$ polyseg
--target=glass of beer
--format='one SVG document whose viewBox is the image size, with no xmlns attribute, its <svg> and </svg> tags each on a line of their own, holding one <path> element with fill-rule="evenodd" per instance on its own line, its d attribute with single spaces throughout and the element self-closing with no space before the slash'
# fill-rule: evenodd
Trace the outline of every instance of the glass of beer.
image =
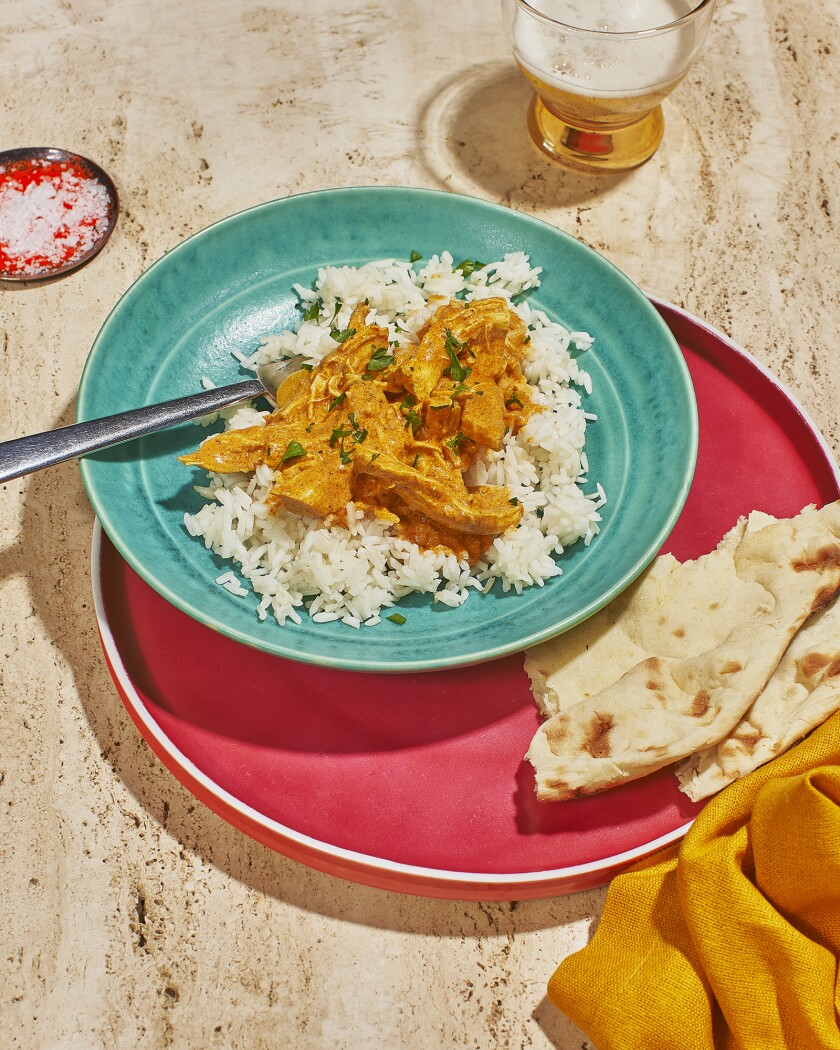
<svg viewBox="0 0 840 1050">
<path fill-rule="evenodd" d="M 528 116 L 529 132 L 539 148 L 549 156 L 576 170 L 618 172 L 636 167 L 652 157 L 663 137 L 664 121 L 661 103 L 682 79 L 704 43 L 716 0 L 501 0 L 516 62 L 535 89 Z"/>
</svg>

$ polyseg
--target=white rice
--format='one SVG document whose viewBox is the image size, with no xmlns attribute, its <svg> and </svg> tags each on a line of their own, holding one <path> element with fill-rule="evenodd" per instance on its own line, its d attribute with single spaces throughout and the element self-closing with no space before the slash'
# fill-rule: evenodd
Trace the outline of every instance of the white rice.
<svg viewBox="0 0 840 1050">
<path fill-rule="evenodd" d="M 466 601 L 471 591 L 486 592 L 494 585 L 519 592 L 562 573 L 553 556 L 580 540 L 587 545 L 598 531 L 606 496 L 600 484 L 588 481 L 589 464 L 583 450 L 587 423 L 596 417 L 582 410 L 579 388 L 591 393 L 591 380 L 570 351 L 586 351 L 593 343 L 586 332 L 570 332 L 524 302 L 511 304 L 528 325 L 530 343 L 522 368 L 544 411 L 532 417 L 517 436 L 508 435 L 500 452 L 486 452 L 475 462 L 466 479 L 469 484 L 505 484 L 524 507 L 519 527 L 497 538 L 481 561 L 473 566 L 451 554 L 428 551 L 393 535 L 389 526 L 348 504 L 345 523 L 333 526 L 287 511 L 270 514 L 264 502 L 273 482 L 272 470 L 262 464 L 254 474 L 210 474 L 208 483 L 195 489 L 208 501 L 196 514 L 185 514 L 185 529 L 234 566 L 215 581 L 238 598 L 254 592 L 258 598 L 257 616 L 300 624 L 304 614 L 316 622 L 340 621 L 351 627 L 375 626 L 402 597 L 417 592 L 434 595 L 432 601 L 454 607 Z M 445 299 L 503 296 L 508 300 L 539 284 L 539 272 L 522 252 L 511 253 L 465 277 L 447 251 L 416 269 L 408 262 L 389 258 L 357 267 L 322 267 L 314 289 L 294 286 L 304 308 L 321 301 L 318 319 L 303 321 L 297 331 L 266 336 L 255 353 L 234 355 L 248 369 L 262 362 L 302 353 L 313 365 L 337 346 L 329 331 L 346 328 L 354 306 L 366 299 L 371 309 L 366 322 L 389 328 L 389 338 L 405 345 L 417 342 L 417 331 Z M 266 415 L 248 405 L 220 411 L 228 429 L 264 424 Z"/>
</svg>

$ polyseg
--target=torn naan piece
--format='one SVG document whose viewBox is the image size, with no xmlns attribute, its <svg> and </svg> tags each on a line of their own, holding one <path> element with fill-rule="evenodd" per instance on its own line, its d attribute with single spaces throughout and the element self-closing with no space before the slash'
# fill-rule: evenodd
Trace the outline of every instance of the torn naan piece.
<svg viewBox="0 0 840 1050">
<path fill-rule="evenodd" d="M 682 790 L 695 802 L 708 797 L 782 753 L 840 708 L 840 599 L 835 599 L 828 607 L 813 614 L 793 639 L 773 674 L 746 714 L 726 738 L 714 746 L 694 754 L 677 768 L 676 773 Z"/>
<path fill-rule="evenodd" d="M 724 638 L 699 654 L 691 640 L 693 623 L 686 624 L 683 654 L 650 655 L 633 665 L 616 682 L 560 711 L 539 728 L 526 756 L 535 768 L 538 799 L 561 800 L 594 793 L 642 776 L 720 742 L 742 718 L 779 663 L 789 643 L 809 615 L 829 603 L 840 590 L 840 501 L 752 531 L 746 530 L 732 553 L 737 581 L 761 587 L 766 598 L 751 610 L 748 601 L 737 620 L 724 620 Z"/>
<path fill-rule="evenodd" d="M 638 663 L 652 656 L 683 658 L 711 650 L 724 641 L 734 623 L 747 620 L 768 607 L 772 600 L 760 583 L 740 579 L 736 573 L 733 553 L 746 530 L 754 531 L 776 519 L 756 511 L 748 519 L 742 518 L 722 539 L 717 549 L 695 560 L 681 563 L 670 554 L 660 555 L 635 582 L 607 606 L 575 628 L 526 651 L 524 664 L 539 711 L 545 719 L 607 688 Z"/>
</svg>

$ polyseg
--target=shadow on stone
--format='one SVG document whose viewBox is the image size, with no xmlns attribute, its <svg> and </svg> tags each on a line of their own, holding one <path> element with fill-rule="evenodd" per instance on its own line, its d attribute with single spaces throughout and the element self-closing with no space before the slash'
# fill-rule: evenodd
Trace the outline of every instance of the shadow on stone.
<svg viewBox="0 0 840 1050">
<path fill-rule="evenodd" d="M 427 101 L 421 114 L 420 137 L 423 164 L 441 187 L 456 192 L 496 200 L 523 211 L 530 211 L 547 206 L 573 206 L 586 203 L 608 192 L 622 181 L 627 175 L 586 174 L 569 171 L 542 153 L 532 141 L 527 128 L 527 111 L 531 96 L 530 87 L 513 62 L 502 67 L 474 66 L 448 82 Z"/>
</svg>

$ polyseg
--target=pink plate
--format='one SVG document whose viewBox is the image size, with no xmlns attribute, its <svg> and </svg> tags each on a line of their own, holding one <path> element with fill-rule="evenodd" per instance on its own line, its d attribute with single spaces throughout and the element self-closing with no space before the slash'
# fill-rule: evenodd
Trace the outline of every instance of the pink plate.
<svg viewBox="0 0 840 1050">
<path fill-rule="evenodd" d="M 287 856 L 322 871 L 371 886 L 433 897 L 496 900 L 544 897 L 602 886 L 631 862 L 681 838 L 700 808 L 680 793 L 669 770 L 595 797 L 552 805 L 535 802 L 532 771 L 522 758 L 539 723 L 520 655 L 454 671 L 382 676 L 317 668 L 257 651 L 213 632 L 169 605 L 126 565 L 96 525 L 93 552 L 94 593 L 101 637 L 109 668 L 128 711 L 157 756 L 196 797 L 240 830 Z M 789 517 L 811 502 L 821 505 L 840 496 L 840 472 L 814 424 L 775 378 L 726 337 L 672 306 L 653 299 L 684 351 L 698 396 L 701 448 L 688 502 L 665 548 L 681 559 L 697 557 L 713 548 L 738 517 L 754 509 Z"/>
</svg>

